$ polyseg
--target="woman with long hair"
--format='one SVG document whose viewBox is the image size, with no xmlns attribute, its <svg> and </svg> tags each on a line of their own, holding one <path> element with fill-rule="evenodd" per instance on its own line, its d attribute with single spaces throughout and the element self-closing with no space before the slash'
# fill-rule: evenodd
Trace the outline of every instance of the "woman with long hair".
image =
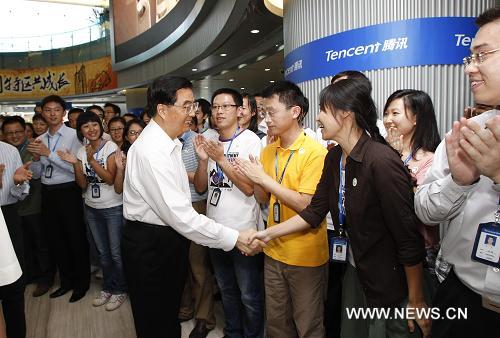
<svg viewBox="0 0 500 338">
<path fill-rule="evenodd" d="M 257 233 L 253 236 L 266 242 L 288 234 L 319 226 L 330 210 L 337 234 L 330 245 L 330 260 L 348 264 L 343 283 L 342 308 L 388 308 L 392 310 L 403 308 L 421 309 L 427 307 L 423 294 L 422 262 L 425 256 L 423 241 L 417 227 L 417 221 L 414 215 L 411 178 L 398 155 L 386 142 L 377 129 L 377 112 L 373 101 L 367 89 L 355 79 L 348 78 L 325 87 L 320 94 L 320 112 L 316 119 L 322 130 L 323 139 L 331 139 L 339 144 L 329 151 L 325 160 L 322 176 L 310 205 L 296 216 L 280 224 Z M 344 310 L 342 317 L 342 337 L 367 337 L 371 336 L 406 337 L 416 329 L 414 322 L 399 318 L 390 320 L 380 319 L 362 320 L 349 318 Z M 430 331 L 430 320 L 416 315 L 415 319 L 426 337 Z M 251 162 L 239 162 L 240 171 L 259 170 L 258 159 Z"/>
</svg>

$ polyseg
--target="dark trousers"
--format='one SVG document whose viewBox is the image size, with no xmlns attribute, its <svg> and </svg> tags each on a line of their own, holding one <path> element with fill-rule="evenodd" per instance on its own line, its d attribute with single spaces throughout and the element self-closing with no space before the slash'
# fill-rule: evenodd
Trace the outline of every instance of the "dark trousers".
<svg viewBox="0 0 500 338">
<path fill-rule="evenodd" d="M 325 330 L 326 334 L 326 338 L 336 338 L 340 337 L 340 326 L 342 314 L 342 283 L 347 265 L 346 263 L 328 262 L 328 276 L 327 295 L 325 304 L 324 321 Z M 333 238 L 334 234 L 333 230 L 328 230 L 328 237 L 329 241 Z"/>
<path fill-rule="evenodd" d="M 0 287 L 0 298 L 6 325 L 7 337 L 12 338 L 25 337 L 26 333 L 26 328 L 24 302 L 24 292 L 25 286 L 23 274 L 17 281 L 11 284 Z M 1 207 L 13 247 L 22 269 L 24 270 L 24 249 L 22 225 L 21 219 L 17 211 L 17 203 Z"/>
<path fill-rule="evenodd" d="M 441 317 L 446 317 L 446 310 L 451 308 L 455 309 L 449 314 L 457 316 L 457 309 L 467 309 L 467 319 L 459 318 L 453 319 L 441 319 L 433 321 L 431 336 L 434 338 L 459 338 L 463 337 L 486 338 L 490 338 L 498 335 L 498 329 L 500 326 L 500 314 L 491 310 L 482 307 L 482 299 L 480 295 L 475 293 L 462 283 L 452 269 L 444 281 L 439 286 L 436 293 L 433 306 L 440 308 Z"/>
<path fill-rule="evenodd" d="M 86 236 L 86 230 L 83 218 L 83 212 L 81 194 L 81 190 L 74 182 L 57 185 L 42 185 L 42 209 L 43 225 L 45 229 L 48 229 L 49 237 L 49 246 L 59 272 L 62 288 L 72 288 L 76 291 L 84 291 L 88 290 L 90 281 L 90 272 L 88 248 L 88 244 Z"/>
<path fill-rule="evenodd" d="M 26 323 L 25 316 L 24 293 L 25 287 L 21 276 L 17 281 L 11 284 L 0 287 L 0 300 L 2 304 L 3 315 L 5 320 L 7 337 L 12 338 L 24 338 L 26 335 Z"/>
<path fill-rule="evenodd" d="M 186 278 L 188 266 L 189 241 L 170 227 L 153 225 L 135 221 L 127 221 L 123 231 L 122 246 L 122 257 L 125 275 L 127 281 L 137 337 L 142 338 L 164 337 L 175 338 L 181 338 L 181 328 L 178 317 L 179 309 Z"/>
<path fill-rule="evenodd" d="M 27 283 L 34 282 L 52 286 L 55 272 L 55 265 L 50 255 L 48 241 L 48 232 L 46 228 L 44 228 L 42 221 L 42 215 L 40 214 L 21 216 L 24 239 L 25 264 L 24 275 L 25 273 Z"/>
</svg>

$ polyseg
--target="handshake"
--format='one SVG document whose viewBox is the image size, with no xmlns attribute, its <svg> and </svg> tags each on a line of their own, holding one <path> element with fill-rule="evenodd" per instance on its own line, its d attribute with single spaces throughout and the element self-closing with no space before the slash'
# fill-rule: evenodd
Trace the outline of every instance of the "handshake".
<svg viewBox="0 0 500 338">
<path fill-rule="evenodd" d="M 240 232 L 236 244 L 237 249 L 244 255 L 249 256 L 257 255 L 256 254 L 261 252 L 266 245 L 271 239 L 268 235 L 266 230 L 261 231 L 257 231 L 253 229 L 248 229 Z"/>
</svg>

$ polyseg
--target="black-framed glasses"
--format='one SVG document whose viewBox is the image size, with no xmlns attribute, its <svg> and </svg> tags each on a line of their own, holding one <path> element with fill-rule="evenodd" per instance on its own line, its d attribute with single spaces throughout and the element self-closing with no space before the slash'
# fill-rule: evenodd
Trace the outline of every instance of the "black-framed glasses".
<svg viewBox="0 0 500 338">
<path fill-rule="evenodd" d="M 25 130 L 17 130 L 19 131 L 5 132 L 4 135 L 7 136 L 20 136 L 24 134 L 25 132 Z"/>
<path fill-rule="evenodd" d="M 484 56 L 490 54 L 494 53 L 500 50 L 500 48 L 497 48 L 492 50 L 484 52 L 477 53 L 473 53 L 469 56 L 463 58 L 463 62 L 466 68 L 472 64 L 476 66 L 482 64 L 485 60 Z"/>
<path fill-rule="evenodd" d="M 112 133 L 116 132 L 120 132 L 120 131 L 124 130 L 124 127 L 120 127 L 118 128 L 111 128 L 108 130 Z"/>
<path fill-rule="evenodd" d="M 219 109 L 222 109 L 224 111 L 228 111 L 232 108 L 230 107 L 238 107 L 238 105 L 234 104 L 224 104 L 222 105 L 213 105 L 211 108 L 212 112 L 214 113 L 218 112 Z"/>
<path fill-rule="evenodd" d="M 138 131 L 130 130 L 128 131 L 128 135 L 133 136 L 139 136 L 141 134 L 142 130 Z"/>
<path fill-rule="evenodd" d="M 172 104 L 172 106 L 183 108 L 185 116 L 186 115 L 188 115 L 197 110 L 199 106 L 199 102 L 195 102 L 187 104 L 180 106 L 182 105 L 178 105 Z"/>
</svg>

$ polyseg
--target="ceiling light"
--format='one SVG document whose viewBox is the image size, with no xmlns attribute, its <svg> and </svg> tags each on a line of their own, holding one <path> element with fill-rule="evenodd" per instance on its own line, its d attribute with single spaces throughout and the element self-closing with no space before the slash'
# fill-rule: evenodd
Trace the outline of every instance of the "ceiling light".
<svg viewBox="0 0 500 338">
<path fill-rule="evenodd" d="M 244 87 L 240 87 L 241 91 L 242 90 L 246 89 Z"/>
<path fill-rule="evenodd" d="M 241 64 L 236 68 L 241 69 L 247 66 L 247 64 L 245 63 Z"/>
<path fill-rule="evenodd" d="M 271 70 L 270 68 L 265 68 L 264 70 L 267 72 Z"/>
<path fill-rule="evenodd" d="M 230 77 L 229 82 L 234 82 L 234 80 L 235 79 L 231 78 Z"/>
<path fill-rule="evenodd" d="M 270 80 L 270 83 L 274 83 L 275 81 L 274 80 Z"/>
<path fill-rule="evenodd" d="M 227 54 L 225 53 L 221 53 L 220 56 L 223 57 L 227 56 Z"/>
<path fill-rule="evenodd" d="M 208 89 L 208 86 L 204 86 L 205 89 Z"/>
<path fill-rule="evenodd" d="M 250 33 L 255 34 L 259 33 L 260 31 L 258 29 L 254 29 L 250 31 Z"/>
<path fill-rule="evenodd" d="M 229 72 L 228 70 L 223 70 L 222 72 L 221 70 L 221 75 L 223 75 Z"/>
<path fill-rule="evenodd" d="M 192 68 L 192 71 L 195 72 L 199 69 L 196 68 Z"/>
</svg>

